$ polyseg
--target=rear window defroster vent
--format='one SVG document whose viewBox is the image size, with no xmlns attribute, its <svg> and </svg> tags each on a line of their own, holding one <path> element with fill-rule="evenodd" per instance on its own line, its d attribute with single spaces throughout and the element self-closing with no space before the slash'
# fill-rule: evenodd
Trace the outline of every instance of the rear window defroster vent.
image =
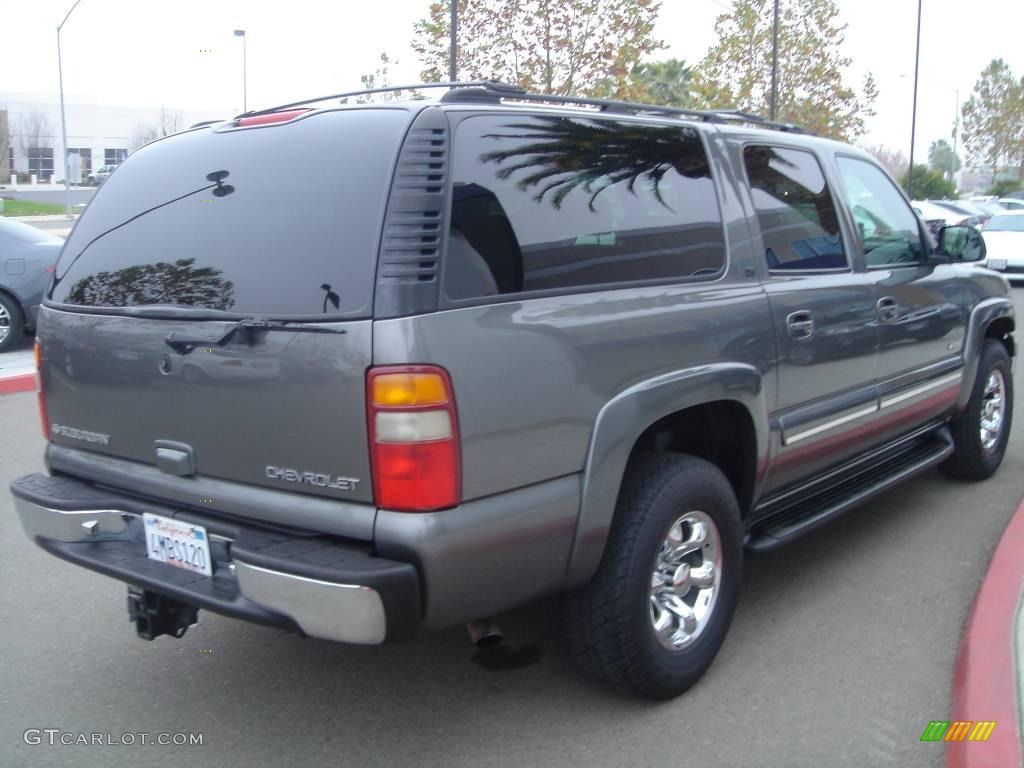
<svg viewBox="0 0 1024 768">
<path fill-rule="evenodd" d="M 384 226 L 378 268 L 377 288 L 375 300 L 375 317 L 391 317 L 427 311 L 436 308 L 438 293 L 438 266 L 444 243 L 444 219 L 448 184 L 450 141 L 446 117 L 440 110 L 428 108 L 416 119 L 403 144 L 392 185 Z"/>
</svg>

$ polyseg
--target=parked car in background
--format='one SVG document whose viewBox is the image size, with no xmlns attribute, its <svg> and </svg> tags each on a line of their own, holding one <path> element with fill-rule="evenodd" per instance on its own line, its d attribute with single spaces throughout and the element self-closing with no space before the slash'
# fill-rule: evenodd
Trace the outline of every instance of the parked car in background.
<svg viewBox="0 0 1024 768">
<path fill-rule="evenodd" d="M 89 174 L 87 180 L 90 185 L 98 186 L 104 182 L 117 167 L 117 165 L 105 165 L 100 167 L 93 172 Z"/>
<path fill-rule="evenodd" d="M 952 211 L 937 205 L 929 201 L 912 201 L 912 208 L 924 222 L 933 238 L 937 238 L 938 232 L 942 227 L 952 225 L 955 217 Z"/>
<path fill-rule="evenodd" d="M 1024 282 L 1024 210 L 1018 211 L 1007 211 L 992 217 L 982 229 L 982 233 L 987 249 L 985 264 L 988 268 L 1001 272 L 1012 282 Z"/>
<path fill-rule="evenodd" d="M 967 200 L 958 200 L 954 201 L 937 201 L 941 205 L 946 205 L 958 211 L 964 211 L 974 219 L 974 224 L 969 221 L 959 222 L 957 223 L 965 223 L 972 226 L 981 226 L 997 211 L 991 210 L 976 202 Z"/>
<path fill-rule="evenodd" d="M 1004 209 L 1009 210 L 1024 210 L 1024 198 L 1005 197 L 998 200 L 999 204 L 1003 206 Z"/>
<path fill-rule="evenodd" d="M 38 307 L 47 286 L 64 240 L 24 223 L 0 216 L 0 352 L 7 351 L 16 345 L 23 336 L 26 329 L 34 329 Z"/>
<path fill-rule="evenodd" d="M 977 208 L 984 211 L 990 216 L 1003 212 L 1008 209 L 999 203 L 996 197 L 984 198 L 986 199 L 971 198 L 967 201 Z"/>
<path fill-rule="evenodd" d="M 926 201 L 935 207 L 949 212 L 949 216 L 946 220 L 947 225 L 954 225 L 979 226 L 985 215 L 981 212 L 977 211 L 972 211 L 969 207 L 969 203 L 965 204 L 961 201 L 943 200 L 930 200 Z"/>
</svg>

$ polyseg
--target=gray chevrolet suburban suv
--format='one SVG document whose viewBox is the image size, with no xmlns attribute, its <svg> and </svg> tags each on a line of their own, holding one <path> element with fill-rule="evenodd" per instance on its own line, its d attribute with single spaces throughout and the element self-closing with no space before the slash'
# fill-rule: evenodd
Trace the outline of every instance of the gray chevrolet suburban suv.
<svg viewBox="0 0 1024 768">
<path fill-rule="evenodd" d="M 946 227 L 933 244 L 899 188 L 870 155 L 742 112 L 703 112 L 526 93 L 494 82 L 453 87 L 439 99 L 351 105 L 334 96 L 252 113 L 157 140 L 130 156 L 97 194 L 66 243 L 37 325 L 46 471 L 13 482 L 16 506 L 27 536 L 53 555 L 128 583 L 128 611 L 141 637 L 182 636 L 201 609 L 341 642 L 373 644 L 407 638 L 417 630 L 468 623 L 479 634 L 494 615 L 548 594 L 562 594 L 565 639 L 582 667 L 616 688 L 652 698 L 672 697 L 692 685 L 713 661 L 736 609 L 744 552 L 775 548 L 931 466 L 964 481 L 988 478 L 1002 461 L 1011 424 L 1014 314 L 1005 279 L 969 263 L 984 258 L 984 243 L 970 227 Z"/>
</svg>

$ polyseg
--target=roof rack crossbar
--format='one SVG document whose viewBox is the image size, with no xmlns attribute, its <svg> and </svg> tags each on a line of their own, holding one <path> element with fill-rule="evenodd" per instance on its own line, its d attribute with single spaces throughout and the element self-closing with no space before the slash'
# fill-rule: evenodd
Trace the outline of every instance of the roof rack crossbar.
<svg viewBox="0 0 1024 768">
<path fill-rule="evenodd" d="M 349 98 L 357 96 L 396 92 L 406 90 L 415 90 L 439 88 L 483 87 L 498 94 L 522 93 L 521 89 L 515 86 L 491 80 L 485 81 L 422 83 L 359 90 L 322 96 L 246 112 L 239 115 L 233 119 L 257 116 L 328 100 Z"/>
</svg>

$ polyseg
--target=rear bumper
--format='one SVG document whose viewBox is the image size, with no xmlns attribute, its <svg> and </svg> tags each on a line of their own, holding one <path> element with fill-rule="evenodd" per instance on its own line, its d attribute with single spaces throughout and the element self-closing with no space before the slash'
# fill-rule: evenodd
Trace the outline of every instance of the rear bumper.
<svg viewBox="0 0 1024 768">
<path fill-rule="evenodd" d="M 66 560 L 120 580 L 217 613 L 303 633 L 310 636 L 349 643 L 374 644 L 411 636 L 421 619 L 420 583 L 414 565 L 373 556 L 368 548 L 338 542 L 336 538 L 284 533 L 205 517 L 187 510 L 154 504 L 96 488 L 73 478 L 31 474 L 15 480 L 11 489 L 23 530 L 43 549 Z M 144 511 L 204 526 L 209 534 L 213 577 L 194 574 L 147 558 L 142 518 Z"/>
</svg>

